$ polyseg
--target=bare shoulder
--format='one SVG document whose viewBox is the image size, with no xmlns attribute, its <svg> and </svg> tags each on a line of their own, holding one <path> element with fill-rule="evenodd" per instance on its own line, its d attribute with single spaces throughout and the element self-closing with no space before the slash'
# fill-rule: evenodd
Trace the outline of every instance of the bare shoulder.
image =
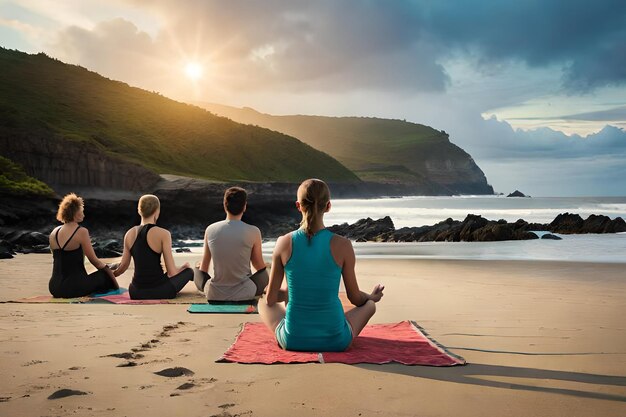
<svg viewBox="0 0 626 417">
<path fill-rule="evenodd" d="M 337 249 L 340 250 L 348 250 L 352 248 L 352 244 L 350 240 L 348 238 L 335 234 L 334 234 L 330 242 L 332 247 Z"/>
<path fill-rule="evenodd" d="M 276 250 L 280 250 L 288 248 L 291 244 L 292 235 L 293 231 L 284 235 L 280 236 L 277 240 L 275 248 Z"/>
<path fill-rule="evenodd" d="M 170 231 L 161 227 L 157 226 L 156 226 L 152 229 L 155 230 L 160 237 L 168 239 L 171 239 L 171 235 Z"/>
<path fill-rule="evenodd" d="M 125 233 L 124 240 L 127 241 L 128 239 L 132 239 L 132 240 L 136 239 L 138 231 L 136 226 L 135 226 L 131 228 Z"/>
<path fill-rule="evenodd" d="M 78 236 L 82 238 L 83 237 L 89 237 L 89 230 L 85 227 L 81 226 L 76 233 L 77 235 Z"/>
</svg>

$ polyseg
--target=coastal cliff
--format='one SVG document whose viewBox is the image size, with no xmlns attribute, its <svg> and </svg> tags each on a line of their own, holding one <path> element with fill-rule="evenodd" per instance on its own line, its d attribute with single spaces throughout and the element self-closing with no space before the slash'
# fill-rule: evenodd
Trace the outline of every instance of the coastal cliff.
<svg viewBox="0 0 626 417">
<path fill-rule="evenodd" d="M 7 132 L 0 135 L 0 147 L 3 155 L 22 166 L 28 174 L 45 182 L 57 191 L 66 190 L 76 190 L 86 188 L 97 188 L 109 190 L 142 191 L 153 187 L 159 180 L 159 175 L 137 164 L 127 162 L 120 158 L 111 157 L 101 150 L 91 144 L 83 142 L 70 142 L 61 138 L 53 140 L 43 137 L 11 134 Z"/>
<path fill-rule="evenodd" d="M 158 180 L 157 174 L 174 174 L 222 182 L 249 181 L 264 182 L 268 181 L 299 182 L 306 178 L 316 177 L 339 182 L 359 182 L 359 178 L 347 168 L 330 156 L 292 137 L 260 127 L 244 125 L 213 114 L 203 109 L 109 79 L 81 67 L 67 64 L 42 54 L 33 55 L 0 48 L 0 155 L 22 165 L 27 174 L 54 185 L 145 191 Z"/>
<path fill-rule="evenodd" d="M 402 184 L 416 190 L 416 194 L 427 195 L 478 194 L 493 194 L 493 189 L 488 183 L 484 174 L 469 154 L 451 142 L 448 134 L 430 127 L 401 120 L 384 119 L 368 117 L 336 117 L 295 115 L 277 116 L 261 113 L 250 108 L 238 108 L 210 103 L 197 104 L 218 115 L 230 118 L 235 121 L 264 127 L 296 137 L 313 147 L 329 154 L 357 174 L 361 180 L 374 183 L 389 184 Z"/>
</svg>

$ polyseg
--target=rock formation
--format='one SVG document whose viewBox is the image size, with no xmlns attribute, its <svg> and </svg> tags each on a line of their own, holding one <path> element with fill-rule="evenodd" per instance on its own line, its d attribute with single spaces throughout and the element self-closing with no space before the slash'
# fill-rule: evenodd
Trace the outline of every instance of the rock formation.
<svg viewBox="0 0 626 417">
<path fill-rule="evenodd" d="M 65 189 L 93 187 L 110 190 L 120 190 L 141 191 L 153 187 L 159 179 L 158 175 L 151 171 L 138 165 L 125 161 L 120 158 L 113 158 L 91 144 L 70 141 L 59 138 L 52 140 L 43 137 L 33 136 L 18 136 L 11 134 L 0 134 L 0 147 L 4 150 L 2 155 L 23 166 L 27 174 L 43 181 L 55 189 Z"/>
</svg>

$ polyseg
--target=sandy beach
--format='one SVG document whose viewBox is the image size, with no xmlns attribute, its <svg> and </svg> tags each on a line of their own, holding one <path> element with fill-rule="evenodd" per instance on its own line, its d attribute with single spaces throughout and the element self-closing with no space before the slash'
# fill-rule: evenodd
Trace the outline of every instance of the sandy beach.
<svg viewBox="0 0 626 417">
<path fill-rule="evenodd" d="M 380 281 L 387 288 L 372 323 L 414 320 L 436 340 L 467 360 L 468 366 L 437 368 L 420 366 L 316 364 L 294 365 L 245 365 L 214 362 L 233 342 L 243 321 L 260 321 L 259 315 L 193 315 L 186 312 L 187 305 L 31 304 L 6 303 L 22 297 L 46 294 L 52 261 L 51 255 L 19 255 L 13 260 L 0 260 L 0 278 L 3 288 L 0 298 L 0 416 L 249 416 L 626 416 L 626 265 L 565 262 L 406 260 L 358 259 L 356 272 L 365 291 Z M 195 374 L 177 377 L 161 377 L 154 372 L 182 366 Z M 59 399 L 47 399 L 57 390 L 66 388 L 86 393 Z M 177 263 L 198 261 L 198 254 L 177 255 Z M 127 286 L 133 271 L 127 271 L 120 279 L 121 286 Z M 182 291 L 195 292 L 192 283 Z M 119 366 L 131 360 L 136 366 Z M 107 356 L 124 353 L 128 358 Z"/>
</svg>

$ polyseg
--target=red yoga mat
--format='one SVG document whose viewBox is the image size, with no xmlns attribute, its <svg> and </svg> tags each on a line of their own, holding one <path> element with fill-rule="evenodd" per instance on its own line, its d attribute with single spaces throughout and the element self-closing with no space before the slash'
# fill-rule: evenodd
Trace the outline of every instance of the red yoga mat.
<svg viewBox="0 0 626 417">
<path fill-rule="evenodd" d="M 368 325 L 354 341 L 350 347 L 344 352 L 299 352 L 285 351 L 278 346 L 275 337 L 263 323 L 245 323 L 234 343 L 217 362 L 231 362 L 253 364 L 278 364 L 320 362 L 318 363 L 338 363 L 353 364 L 362 363 L 381 364 L 395 362 L 407 365 L 445 366 L 464 365 L 466 361 L 461 357 L 450 353 L 442 346 L 428 337 L 425 331 L 412 321 L 405 321 L 398 323 Z"/>
</svg>

